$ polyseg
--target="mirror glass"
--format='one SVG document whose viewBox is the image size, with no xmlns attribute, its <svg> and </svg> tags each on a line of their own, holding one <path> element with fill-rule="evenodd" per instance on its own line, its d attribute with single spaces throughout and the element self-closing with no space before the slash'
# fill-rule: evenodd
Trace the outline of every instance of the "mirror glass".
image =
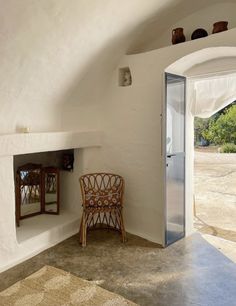
<svg viewBox="0 0 236 306">
<path fill-rule="evenodd" d="M 57 173 L 47 173 L 46 171 L 45 176 L 45 212 L 49 212 L 56 213 L 58 212 L 58 191 L 57 189 L 58 181 Z"/>
<path fill-rule="evenodd" d="M 19 172 L 20 180 L 20 213 L 21 217 L 29 215 L 37 214 L 41 212 L 41 169 L 31 169 L 29 170 L 22 170 Z"/>
</svg>

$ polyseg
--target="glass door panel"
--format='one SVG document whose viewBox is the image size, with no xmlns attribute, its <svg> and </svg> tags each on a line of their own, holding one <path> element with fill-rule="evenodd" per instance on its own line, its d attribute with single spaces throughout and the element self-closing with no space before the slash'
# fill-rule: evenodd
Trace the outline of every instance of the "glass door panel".
<svg viewBox="0 0 236 306">
<path fill-rule="evenodd" d="M 186 82 L 184 77 L 168 74 L 166 74 L 166 154 L 165 158 L 166 162 L 166 224 L 165 243 L 168 245 L 184 237 L 185 233 L 185 86 Z"/>
</svg>

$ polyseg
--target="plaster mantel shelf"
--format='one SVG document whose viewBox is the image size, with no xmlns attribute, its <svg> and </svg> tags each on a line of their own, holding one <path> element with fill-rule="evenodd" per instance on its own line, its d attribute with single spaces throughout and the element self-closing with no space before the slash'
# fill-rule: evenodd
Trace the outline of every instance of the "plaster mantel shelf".
<svg viewBox="0 0 236 306">
<path fill-rule="evenodd" d="M 101 146 L 102 138 L 102 131 L 79 131 L 77 132 L 56 132 L 34 133 L 21 133 L 4 135 L 0 136 L 0 156 L 11 156 L 15 155 L 42 152 L 62 150 L 78 148 L 92 147 Z"/>
</svg>

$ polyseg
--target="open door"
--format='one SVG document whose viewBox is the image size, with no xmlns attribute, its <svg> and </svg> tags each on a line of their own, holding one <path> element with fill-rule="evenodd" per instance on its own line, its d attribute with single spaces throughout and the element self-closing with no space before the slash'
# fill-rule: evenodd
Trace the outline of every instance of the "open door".
<svg viewBox="0 0 236 306">
<path fill-rule="evenodd" d="M 185 105 L 186 79 L 183 77 L 166 73 L 165 77 L 166 87 L 166 103 L 165 122 L 166 124 L 165 129 L 166 133 L 165 154 L 164 158 L 166 163 L 165 183 L 166 217 L 165 244 L 167 246 L 177 241 L 185 236 Z"/>
</svg>

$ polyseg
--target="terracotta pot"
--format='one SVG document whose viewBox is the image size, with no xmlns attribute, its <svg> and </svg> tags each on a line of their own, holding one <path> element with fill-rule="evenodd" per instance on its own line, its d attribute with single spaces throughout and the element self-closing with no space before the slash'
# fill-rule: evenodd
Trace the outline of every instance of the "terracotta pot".
<svg viewBox="0 0 236 306">
<path fill-rule="evenodd" d="M 176 44 L 180 43 L 185 42 L 186 39 L 183 32 L 185 30 L 182 28 L 175 28 L 177 29 L 173 29 L 172 32 L 172 44 Z"/>
<path fill-rule="evenodd" d="M 227 31 L 228 29 L 228 22 L 226 21 L 220 21 L 213 24 L 213 32 L 211 33 L 215 34 L 213 33 L 218 33 L 223 31 Z"/>
<path fill-rule="evenodd" d="M 200 38 L 207 37 L 208 35 L 207 31 L 204 29 L 200 28 L 198 29 L 197 29 L 193 32 L 191 36 L 191 40 L 199 39 Z"/>
</svg>

